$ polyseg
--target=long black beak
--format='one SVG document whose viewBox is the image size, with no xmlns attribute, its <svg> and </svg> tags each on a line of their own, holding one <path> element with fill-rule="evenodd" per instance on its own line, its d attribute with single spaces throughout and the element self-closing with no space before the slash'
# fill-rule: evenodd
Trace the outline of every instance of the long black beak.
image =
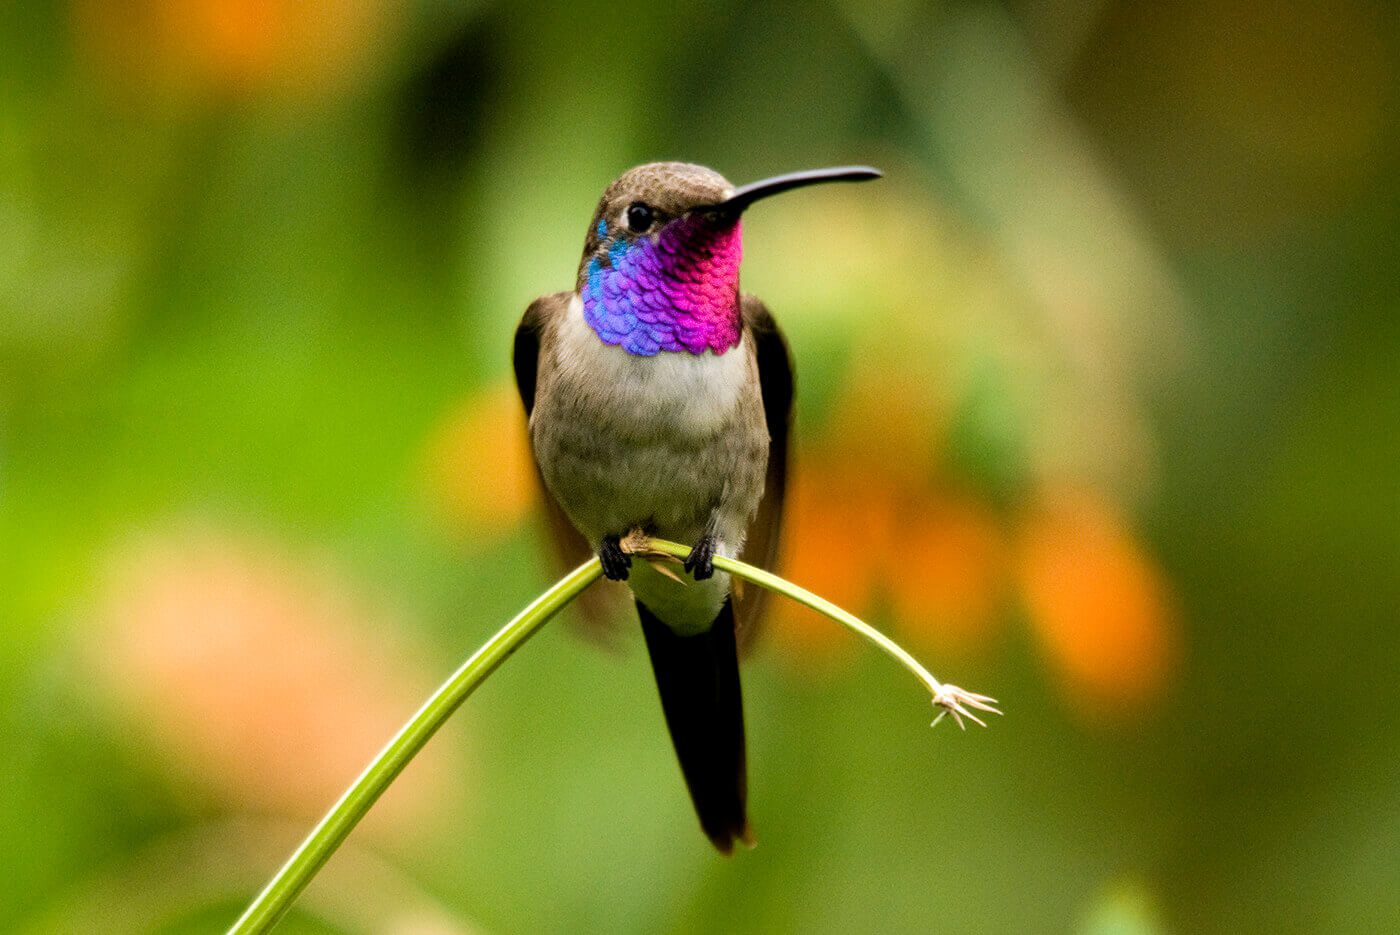
<svg viewBox="0 0 1400 935">
<path fill-rule="evenodd" d="M 879 170 L 866 166 L 843 166 L 794 172 L 757 181 L 740 187 L 727 199 L 713 206 L 708 210 L 716 210 L 737 215 L 758 200 L 797 188 L 828 182 L 857 182 L 881 178 L 883 174 Z"/>
</svg>

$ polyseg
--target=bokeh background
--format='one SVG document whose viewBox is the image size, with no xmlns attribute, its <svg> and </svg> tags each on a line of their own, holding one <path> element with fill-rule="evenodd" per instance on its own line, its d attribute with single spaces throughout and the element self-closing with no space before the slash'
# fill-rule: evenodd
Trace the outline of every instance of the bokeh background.
<svg viewBox="0 0 1400 935">
<path fill-rule="evenodd" d="M 1400 31 L 1391 9 L 1362 0 L 1132 2 L 730 2 L 686 9 L 630 0 L 565 5 L 424 0 L 21 0 L 0 18 L 0 931 L 205 932 L 226 926 L 309 826 L 441 677 L 549 581 L 508 364 L 509 335 L 531 297 L 570 285 L 595 197 L 625 167 L 661 157 L 704 162 L 739 182 L 789 169 L 866 161 L 888 172 L 880 184 L 815 189 L 764 204 L 748 218 L 745 283 L 778 313 L 800 364 L 798 471 L 785 571 L 904 639 L 940 676 L 1001 698 L 1007 714 L 985 731 L 929 730 L 927 698 L 902 672 L 822 619 L 786 608 L 772 619 L 745 673 L 757 851 L 719 860 L 695 827 L 634 628 L 603 652 L 560 625 L 545 631 L 477 694 L 333 861 L 286 923 L 286 932 L 1356 932 L 1400 929 L 1400 440 Z"/>
</svg>

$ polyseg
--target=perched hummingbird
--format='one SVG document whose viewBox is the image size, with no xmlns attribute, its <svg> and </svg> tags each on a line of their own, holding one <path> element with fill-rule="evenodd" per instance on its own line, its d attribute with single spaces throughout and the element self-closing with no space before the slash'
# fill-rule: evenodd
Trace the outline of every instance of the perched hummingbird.
<svg viewBox="0 0 1400 935">
<path fill-rule="evenodd" d="M 739 291 L 742 213 L 758 199 L 814 183 L 876 179 L 881 173 L 866 167 L 829 168 L 783 175 L 736 188 L 716 172 L 698 165 L 663 161 L 632 168 L 607 187 L 590 224 L 574 290 L 541 297 L 528 307 L 514 337 L 514 368 L 557 545 L 564 556 L 579 561 L 596 551 L 608 579 L 627 581 L 636 604 L 672 740 L 703 830 L 722 853 L 729 854 L 736 840 L 753 844 L 746 813 L 745 745 L 735 620 L 749 626 L 758 598 L 731 593 L 730 576 L 713 568 L 715 554 L 770 565 L 776 553 L 786 473 L 794 378 L 785 339 L 762 302 Z M 634 565 L 619 543 L 632 529 L 693 545 L 680 576 L 668 576 L 644 561 Z"/>
</svg>

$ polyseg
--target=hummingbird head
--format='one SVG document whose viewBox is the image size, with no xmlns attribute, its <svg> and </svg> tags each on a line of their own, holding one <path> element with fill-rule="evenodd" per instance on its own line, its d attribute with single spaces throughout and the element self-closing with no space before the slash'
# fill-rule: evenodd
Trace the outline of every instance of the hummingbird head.
<svg viewBox="0 0 1400 935">
<path fill-rule="evenodd" d="M 637 166 L 616 179 L 603 193 L 587 236 L 577 282 L 586 321 L 605 343 L 622 346 L 629 354 L 651 356 L 663 351 L 720 354 L 740 343 L 739 270 L 742 253 L 741 215 L 748 206 L 763 197 L 806 185 L 832 181 L 856 181 L 880 177 L 879 171 L 861 166 L 814 170 L 776 177 L 736 188 L 715 171 L 691 163 L 663 162 Z"/>
</svg>

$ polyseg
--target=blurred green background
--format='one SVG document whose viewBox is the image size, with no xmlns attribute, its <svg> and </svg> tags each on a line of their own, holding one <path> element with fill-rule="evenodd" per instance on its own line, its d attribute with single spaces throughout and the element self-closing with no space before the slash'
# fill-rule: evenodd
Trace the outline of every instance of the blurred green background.
<svg viewBox="0 0 1400 935">
<path fill-rule="evenodd" d="M 288 932 L 1356 932 L 1400 929 L 1400 484 L 1400 94 L 1400 33 L 1392 9 L 1360 0 L 1129 2 L 728 2 L 690 10 L 629 0 L 561 5 L 420 0 L 20 0 L 0 16 L 0 931 L 215 932 L 229 921 L 369 757 L 449 670 L 548 582 L 508 363 L 509 335 L 530 298 L 571 285 L 587 222 L 601 188 L 630 164 L 668 157 L 708 163 L 736 181 L 831 163 L 870 162 L 888 173 L 878 185 L 816 189 L 765 204 L 746 221 L 745 287 L 763 296 L 787 328 L 799 365 L 799 455 L 786 572 L 905 639 L 939 676 L 1000 697 L 1007 714 L 985 731 L 928 730 L 927 700 L 903 673 L 823 620 L 784 608 L 745 669 L 756 851 L 720 860 L 696 828 L 633 627 L 600 652 L 561 625 L 547 630 L 476 695 L 332 862 L 285 924 Z"/>
</svg>

